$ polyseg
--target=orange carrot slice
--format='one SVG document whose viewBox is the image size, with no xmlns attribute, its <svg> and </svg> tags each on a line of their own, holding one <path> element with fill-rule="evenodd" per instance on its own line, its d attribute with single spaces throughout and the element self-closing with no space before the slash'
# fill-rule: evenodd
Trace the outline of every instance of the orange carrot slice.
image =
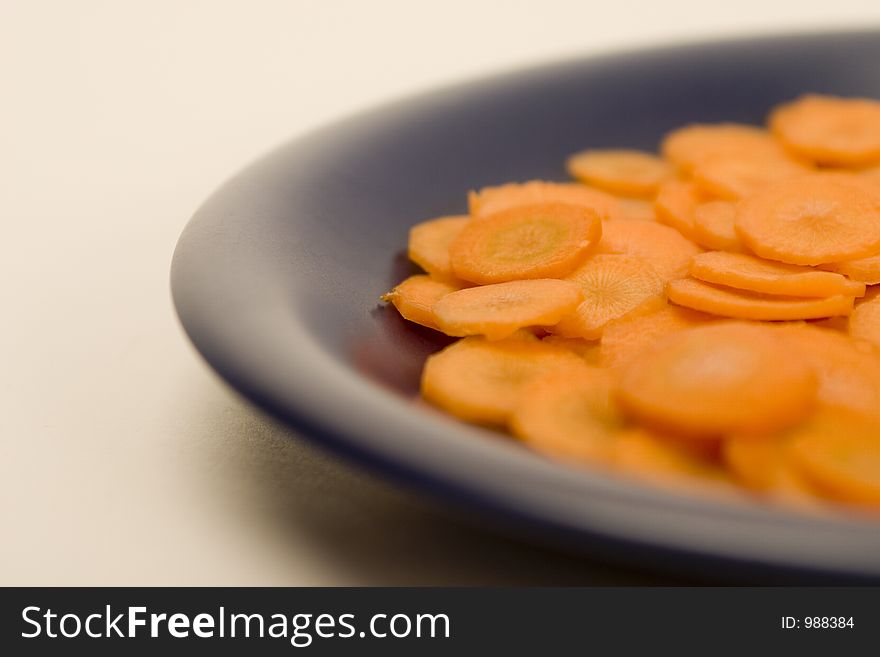
<svg viewBox="0 0 880 657">
<path fill-rule="evenodd" d="M 450 280 L 453 276 L 449 255 L 449 248 L 454 240 L 469 221 L 469 216 L 449 216 L 423 222 L 411 228 L 409 235 L 408 255 L 410 259 L 436 278 Z"/>
<path fill-rule="evenodd" d="M 723 251 L 741 252 L 745 249 L 735 230 L 736 205 L 728 201 L 712 201 L 698 205 L 694 213 L 693 239 L 699 244 L 707 248 Z"/>
<path fill-rule="evenodd" d="M 555 279 L 533 279 L 507 282 L 463 289 L 443 296 L 432 308 L 437 325 L 445 334 L 454 336 L 483 335 L 492 340 L 506 338 L 522 327 L 553 325 L 576 308 L 582 298 L 580 290 L 574 283 Z"/>
<path fill-rule="evenodd" d="M 567 162 L 567 169 L 570 175 L 582 182 L 622 196 L 646 197 L 655 194 L 660 184 L 673 176 L 673 169 L 669 164 L 654 154 L 635 150 L 621 149 L 607 149 L 603 150 L 588 150 L 580 152 L 570 157 Z"/>
<path fill-rule="evenodd" d="M 625 198 L 619 200 L 620 212 L 618 219 L 653 222 L 657 220 L 654 212 L 653 201 L 641 199 Z"/>
<path fill-rule="evenodd" d="M 693 183 L 679 180 L 673 180 L 665 183 L 661 186 L 654 203 L 654 208 L 658 221 L 678 230 L 683 236 L 689 239 L 694 239 L 694 231 L 695 213 L 698 206 L 706 200 Z"/>
<path fill-rule="evenodd" d="M 779 106 L 770 114 L 769 123 L 774 134 L 791 150 L 820 164 L 838 166 L 863 166 L 880 160 L 880 102 L 875 100 L 814 95 L 806 95 L 793 102 Z"/>
<path fill-rule="evenodd" d="M 601 236 L 602 222 L 596 213 L 584 207 L 555 203 L 510 208 L 466 225 L 450 247 L 450 256 L 453 272 L 458 278 L 480 284 L 496 283 L 519 279 L 550 278 L 563 277 L 577 267 Z"/>
<path fill-rule="evenodd" d="M 836 272 L 844 275 L 853 280 L 870 285 L 880 284 L 880 255 L 875 256 L 825 265 L 821 265 L 821 268 Z"/>
<path fill-rule="evenodd" d="M 712 320 L 712 316 L 683 308 L 667 305 L 654 312 L 633 317 L 628 317 L 612 322 L 605 327 L 599 346 L 598 362 L 600 366 L 609 368 L 624 366 L 640 353 L 660 340 L 676 332 L 699 325 Z"/>
<path fill-rule="evenodd" d="M 485 424 L 505 424 L 514 410 L 522 389 L 530 380 L 552 370 L 581 365 L 581 359 L 569 351 L 535 340 L 524 340 L 516 337 L 498 341 L 489 341 L 479 337 L 469 337 L 458 341 L 427 359 L 422 375 L 421 390 L 425 398 L 453 415 L 465 420 Z"/>
<path fill-rule="evenodd" d="M 818 400 L 823 407 L 837 408 L 874 416 L 880 419 L 880 356 L 870 344 L 855 340 L 847 335 L 834 330 L 807 325 L 789 325 L 777 328 L 788 347 L 788 352 L 794 352 L 807 359 L 812 369 L 816 372 L 819 381 Z"/>
<path fill-rule="evenodd" d="M 590 258 L 578 269 L 566 278 L 580 287 L 584 299 L 573 313 L 565 317 L 552 329 L 553 333 L 567 337 L 577 337 L 593 339 L 600 337 L 604 328 L 608 323 L 631 313 L 646 312 L 662 305 L 664 301 L 663 293 L 664 281 L 645 259 L 625 255 L 599 254 Z"/>
<path fill-rule="evenodd" d="M 596 249 L 597 253 L 625 254 L 640 257 L 649 262 L 661 277 L 667 280 L 681 277 L 687 274 L 691 258 L 702 251 L 698 246 L 684 237 L 676 230 L 667 226 L 652 222 L 638 222 L 614 221 L 603 224 L 603 235 Z"/>
<path fill-rule="evenodd" d="M 537 180 L 521 183 L 513 183 L 492 187 L 486 187 L 477 192 L 470 192 L 468 198 L 470 215 L 475 218 L 481 218 L 516 207 L 550 203 L 561 203 L 583 207 L 595 213 L 603 220 L 618 218 L 620 211 L 617 199 L 607 193 L 580 184 L 548 182 Z"/>
<path fill-rule="evenodd" d="M 862 504 L 880 508 L 880 425 L 880 421 L 859 415 L 838 413 L 834 414 L 820 414 L 811 421 L 791 432 L 791 451 L 793 463 L 806 478 L 830 497 L 839 501 Z"/>
<path fill-rule="evenodd" d="M 741 319 L 777 321 L 782 320 L 796 320 L 829 317 L 839 315 L 849 315 L 853 307 L 854 297 L 839 295 L 819 298 L 806 298 L 765 295 L 712 284 L 691 278 L 669 281 L 666 291 L 670 301 L 681 306 L 720 316 Z"/>
<path fill-rule="evenodd" d="M 768 132 L 758 127 L 742 124 L 722 123 L 720 124 L 696 124 L 677 129 L 669 133 L 662 142 L 661 150 L 665 158 L 682 170 L 688 172 L 709 159 L 757 158 L 763 156 L 779 156 L 783 151 Z"/>
<path fill-rule="evenodd" d="M 745 157 L 710 157 L 702 161 L 693 171 L 693 179 L 697 186 L 707 194 L 721 199 L 738 200 L 754 194 L 772 184 L 794 177 L 809 173 L 809 167 L 781 155 L 761 154 L 757 156 Z"/>
<path fill-rule="evenodd" d="M 554 371 L 535 379 L 524 387 L 511 421 L 512 432 L 534 450 L 552 458 L 577 462 L 593 462 L 606 460 L 609 448 L 625 421 L 611 396 L 613 378 L 607 371 L 584 365 L 579 367 Z"/>
<path fill-rule="evenodd" d="M 880 296 L 875 292 L 867 299 L 861 303 L 857 304 L 849 318 L 848 332 L 853 338 L 870 342 L 880 348 Z"/>
<path fill-rule="evenodd" d="M 439 281 L 426 275 L 414 275 L 403 281 L 381 297 L 382 301 L 391 302 L 400 314 L 406 319 L 413 322 L 439 331 L 437 320 L 432 309 L 435 303 L 448 294 L 461 288 L 443 281 Z"/>
<path fill-rule="evenodd" d="M 815 374 L 804 359 L 790 353 L 773 328 L 740 322 L 719 322 L 680 331 L 662 340 L 630 361 L 622 371 L 618 400 L 625 409 L 646 423 L 696 436 L 715 436 L 733 431 L 768 431 L 789 426 L 803 418 L 815 402 L 817 382 Z"/>
<path fill-rule="evenodd" d="M 802 266 L 792 265 L 762 259 L 748 254 L 713 251 L 695 255 L 691 262 L 690 272 L 693 277 L 704 281 L 738 289 L 767 294 L 806 297 L 826 297 L 835 295 L 862 296 L 865 292 L 865 286 L 838 274 Z"/>
<path fill-rule="evenodd" d="M 774 437 L 749 437 L 732 437 L 724 441 L 722 449 L 722 459 L 739 483 L 752 490 L 782 501 L 813 505 L 818 501 L 818 493 L 791 464 L 791 440 Z"/>
</svg>

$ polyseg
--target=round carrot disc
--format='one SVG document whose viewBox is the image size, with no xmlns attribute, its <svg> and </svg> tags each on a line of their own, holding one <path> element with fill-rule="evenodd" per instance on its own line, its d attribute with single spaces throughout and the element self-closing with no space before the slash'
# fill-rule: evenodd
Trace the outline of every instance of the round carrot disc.
<svg viewBox="0 0 880 657">
<path fill-rule="evenodd" d="M 666 290 L 669 301 L 684 307 L 724 317 L 754 320 L 777 321 L 823 318 L 840 315 L 849 315 L 853 307 L 854 297 L 839 295 L 817 298 L 766 295 L 708 283 L 692 278 L 669 281 Z"/>
<path fill-rule="evenodd" d="M 719 322 L 680 331 L 659 342 L 633 359 L 622 371 L 618 399 L 625 409 L 645 422 L 692 435 L 715 436 L 733 431 L 767 431 L 786 427 L 800 420 L 814 404 L 817 384 L 815 374 L 804 359 L 788 352 L 783 341 L 769 327 L 739 322 Z"/>
<path fill-rule="evenodd" d="M 813 484 L 831 497 L 839 501 L 880 507 L 880 421 L 855 414 L 823 413 L 790 433 L 792 459 L 794 464 Z"/>
<path fill-rule="evenodd" d="M 456 237 L 470 220 L 469 216 L 449 216 L 423 222 L 412 227 L 409 234 L 408 255 L 410 259 L 436 278 L 450 279 L 453 275 L 449 255 L 449 248 Z"/>
<path fill-rule="evenodd" d="M 791 441 L 777 435 L 759 437 L 751 436 L 730 438 L 725 440 L 722 447 L 722 459 L 739 483 L 748 488 L 780 501 L 794 503 L 800 505 L 816 505 L 819 501 L 819 494 L 791 463 Z"/>
<path fill-rule="evenodd" d="M 707 282 L 759 293 L 803 297 L 824 297 L 836 295 L 861 296 L 866 292 L 864 284 L 854 282 L 839 274 L 762 259 L 748 254 L 719 251 L 711 251 L 695 255 L 691 262 L 690 272 L 693 277 Z"/>
<path fill-rule="evenodd" d="M 534 180 L 523 183 L 513 183 L 492 187 L 486 187 L 477 192 L 470 192 L 468 198 L 470 215 L 475 218 L 483 218 L 514 207 L 551 203 L 561 203 L 583 207 L 595 213 L 603 220 L 618 218 L 621 213 L 617 199 L 609 194 L 580 184 L 570 183 L 558 183 Z"/>
<path fill-rule="evenodd" d="M 702 251 L 698 246 L 668 226 L 653 222 L 614 221 L 603 224 L 603 234 L 596 249 L 597 253 L 626 254 L 642 258 L 650 263 L 661 277 L 667 280 L 681 277 L 687 274 L 692 257 Z"/>
<path fill-rule="evenodd" d="M 853 338 L 870 342 L 880 348 L 880 294 L 873 293 L 870 297 L 856 306 L 849 318 L 848 332 Z"/>
<path fill-rule="evenodd" d="M 673 176 L 673 170 L 671 166 L 656 155 L 636 150 L 618 149 L 607 149 L 603 150 L 588 150 L 580 152 L 570 157 L 567 163 L 568 172 L 575 178 L 587 184 L 593 185 L 607 191 L 624 196 L 644 197 L 655 194 L 660 184 Z"/>
<path fill-rule="evenodd" d="M 693 237 L 697 243 L 707 248 L 723 251 L 742 252 L 744 247 L 735 230 L 736 205 L 728 201 L 712 201 L 700 204 L 695 210 L 694 215 Z"/>
<path fill-rule="evenodd" d="M 751 251 L 765 258 L 794 264 L 815 265 L 872 256 L 880 253 L 880 192 L 856 177 L 837 174 L 816 174 L 781 182 L 742 201 L 738 207 L 735 226 L 740 237 Z"/>
<path fill-rule="evenodd" d="M 523 386 L 536 377 L 553 370 L 583 365 L 583 361 L 571 352 L 537 340 L 525 340 L 514 337 L 493 342 L 479 337 L 468 337 L 458 341 L 428 358 L 422 374 L 421 389 L 425 398 L 451 414 L 468 421 L 486 424 L 505 424 L 515 408 Z"/>
<path fill-rule="evenodd" d="M 665 137 L 661 146 L 661 150 L 665 158 L 681 169 L 688 172 L 709 159 L 757 158 L 763 156 L 778 156 L 783 153 L 779 145 L 766 130 L 755 126 L 730 123 L 720 124 L 695 124 L 674 130 Z"/>
<path fill-rule="evenodd" d="M 820 266 L 824 269 L 842 274 L 853 280 L 870 285 L 880 284 L 880 255 L 864 258 L 825 265 Z"/>
<path fill-rule="evenodd" d="M 406 319 L 415 323 L 434 329 L 439 330 L 436 317 L 433 311 L 434 304 L 448 294 L 461 288 L 443 281 L 439 281 L 427 275 L 416 275 L 408 278 L 397 285 L 392 290 L 381 297 L 383 301 L 391 302 L 400 314 Z"/>
<path fill-rule="evenodd" d="M 524 387 L 511 421 L 512 431 L 529 447 L 548 456 L 564 460 L 583 462 L 593 462 L 605 459 L 610 446 L 625 421 L 611 396 L 612 378 L 609 372 L 583 364 L 579 367 L 558 370 L 539 377 Z"/>
<path fill-rule="evenodd" d="M 639 199 L 633 198 L 624 198 L 619 200 L 620 212 L 619 218 L 625 220 L 653 222 L 657 221 L 652 200 Z"/>
<path fill-rule="evenodd" d="M 693 239 L 695 215 L 697 207 L 706 200 L 696 186 L 690 182 L 678 180 L 672 180 L 661 185 L 654 203 L 654 209 L 658 221 L 677 230 L 686 238 Z"/>
<path fill-rule="evenodd" d="M 654 309 L 664 302 L 663 290 L 664 282 L 648 261 L 634 256 L 607 254 L 599 254 L 589 258 L 585 263 L 566 278 L 578 285 L 583 295 L 583 300 L 573 313 L 563 318 L 551 331 L 566 337 L 598 338 L 607 324 L 628 314 Z"/>
<path fill-rule="evenodd" d="M 820 164 L 839 166 L 862 166 L 880 160 L 880 102 L 869 99 L 808 95 L 790 103 L 780 106 L 772 112 L 769 121 L 772 130 L 788 148 Z"/>
<path fill-rule="evenodd" d="M 584 207 L 557 203 L 515 207 L 467 224 L 450 246 L 450 257 L 454 274 L 459 278 L 479 284 L 488 284 L 520 279 L 564 277 L 581 263 L 589 250 L 596 244 L 601 236 L 602 222 L 596 213 Z"/>
<path fill-rule="evenodd" d="M 693 171 L 693 181 L 706 193 L 717 198 L 729 200 L 738 200 L 751 195 L 776 182 L 809 173 L 809 168 L 782 155 L 761 154 L 750 157 L 710 157 L 701 162 Z"/>
<path fill-rule="evenodd" d="M 582 295 L 577 285 L 568 281 L 553 279 L 532 279 L 506 282 L 463 289 L 443 296 L 432 308 L 438 327 L 445 333 L 452 336 L 483 335 L 492 340 L 502 339 L 511 335 L 518 329 L 529 326 L 547 326 L 556 324 L 562 317 L 572 312 L 581 301 Z"/>
</svg>

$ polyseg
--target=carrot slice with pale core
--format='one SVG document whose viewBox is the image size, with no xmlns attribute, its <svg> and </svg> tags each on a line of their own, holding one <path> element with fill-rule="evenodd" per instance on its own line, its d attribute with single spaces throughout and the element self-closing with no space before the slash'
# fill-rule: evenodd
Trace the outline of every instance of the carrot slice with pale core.
<svg viewBox="0 0 880 657">
<path fill-rule="evenodd" d="M 701 249 L 674 229 L 662 224 L 651 222 L 637 222 L 616 221 L 603 223 L 603 235 L 596 248 L 596 253 L 624 254 L 642 258 L 650 263 L 661 277 L 667 281 L 687 275 L 692 256 L 701 253 Z"/>
<path fill-rule="evenodd" d="M 608 149 L 604 150 L 588 150 L 580 152 L 570 157 L 567 162 L 567 169 L 570 175 L 584 183 L 595 186 L 612 193 L 624 196 L 644 197 L 655 194 L 660 184 L 673 176 L 673 170 L 671 166 L 656 155 L 642 151 L 622 149 Z"/>
</svg>

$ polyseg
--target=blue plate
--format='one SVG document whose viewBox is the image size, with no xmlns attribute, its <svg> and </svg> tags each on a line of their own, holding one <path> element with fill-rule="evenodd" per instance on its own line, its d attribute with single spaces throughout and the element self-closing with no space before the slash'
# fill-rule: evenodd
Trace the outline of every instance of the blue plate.
<svg viewBox="0 0 880 657">
<path fill-rule="evenodd" d="M 700 499 L 648 488 L 598 472 L 578 470 L 547 461 L 490 432 L 461 424 L 416 401 L 418 376 L 425 356 L 447 343 L 441 335 L 404 323 L 394 311 L 379 306 L 378 297 L 412 270 L 404 255 L 408 227 L 419 220 L 465 211 L 465 190 L 485 185 L 533 178 L 564 179 L 564 157 L 579 148 L 613 146 L 655 149 L 663 132 L 691 121 L 761 122 L 770 105 L 809 91 L 880 97 L 880 32 L 863 32 L 772 38 L 682 46 L 565 62 L 451 87 L 387 106 L 329 127 L 277 149 L 230 180 L 200 208 L 182 234 L 173 259 L 171 288 L 183 327 L 208 363 L 240 393 L 317 442 L 530 538 L 652 569 L 772 580 L 880 581 L 880 522 L 800 515 L 745 502 Z"/>
</svg>

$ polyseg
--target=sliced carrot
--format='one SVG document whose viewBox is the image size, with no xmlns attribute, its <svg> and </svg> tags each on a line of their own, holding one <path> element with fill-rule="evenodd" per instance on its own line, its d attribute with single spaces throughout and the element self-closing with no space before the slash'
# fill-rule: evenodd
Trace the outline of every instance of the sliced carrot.
<svg viewBox="0 0 880 657">
<path fill-rule="evenodd" d="M 699 188 L 709 195 L 725 200 L 738 200 L 751 195 L 777 182 L 809 173 L 808 167 L 782 155 L 772 155 L 763 153 L 756 156 L 744 157 L 709 157 L 699 163 L 693 171 L 693 180 Z"/>
<path fill-rule="evenodd" d="M 770 114 L 769 123 L 775 135 L 791 150 L 820 164 L 838 166 L 863 166 L 880 160 L 880 102 L 872 99 L 846 98 L 817 95 L 806 95 L 790 103 L 779 106 Z"/>
<path fill-rule="evenodd" d="M 880 421 L 855 414 L 829 413 L 820 415 L 790 433 L 792 462 L 808 480 L 829 496 L 839 501 L 868 505 L 880 508 Z"/>
<path fill-rule="evenodd" d="M 511 421 L 512 432 L 534 450 L 557 459 L 578 462 L 592 462 L 605 460 L 610 447 L 624 423 L 624 419 L 611 397 L 613 379 L 608 372 L 583 364 L 579 367 L 554 371 L 535 379 L 523 388 Z"/>
<path fill-rule="evenodd" d="M 390 291 L 381 297 L 382 301 L 391 302 L 400 314 L 406 319 L 413 322 L 439 331 L 433 310 L 434 304 L 449 293 L 454 292 L 460 288 L 447 282 L 437 280 L 427 275 L 414 275 L 401 282 Z"/>
<path fill-rule="evenodd" d="M 874 416 L 880 419 L 880 354 L 868 343 L 857 341 L 847 335 L 834 330 L 807 325 L 791 325 L 778 328 L 790 351 L 808 360 L 812 369 L 816 372 L 819 381 L 818 400 L 823 407 L 838 408 Z"/>
<path fill-rule="evenodd" d="M 855 339 L 868 341 L 880 348 L 880 295 L 873 293 L 871 297 L 856 306 L 849 318 L 849 334 Z"/>
<path fill-rule="evenodd" d="M 641 197 L 651 196 L 655 194 L 660 184 L 673 176 L 673 170 L 671 166 L 656 155 L 642 151 L 623 149 L 606 149 L 604 150 L 588 150 L 580 152 L 570 157 L 567 162 L 567 169 L 570 175 L 582 182 L 622 196 Z"/>
<path fill-rule="evenodd" d="M 680 331 L 660 341 L 631 360 L 622 370 L 618 399 L 624 408 L 646 423 L 690 435 L 715 436 L 733 431 L 768 431 L 788 426 L 803 418 L 815 402 L 817 382 L 815 375 L 805 359 L 788 353 L 782 340 L 771 327 L 740 322 L 719 322 Z"/>
<path fill-rule="evenodd" d="M 724 491 L 728 490 L 730 479 L 726 472 L 715 463 L 703 457 L 699 450 L 691 449 L 682 439 L 669 439 L 643 429 L 632 429 L 621 433 L 611 446 L 609 459 L 613 468 L 619 472 L 658 484 L 689 488 L 712 488 Z"/>
<path fill-rule="evenodd" d="M 634 256 L 610 254 L 600 254 L 591 257 L 579 268 L 566 278 L 580 287 L 584 299 L 574 312 L 564 318 L 552 329 L 553 333 L 567 337 L 577 337 L 592 339 L 600 337 L 604 328 L 608 323 L 631 313 L 646 312 L 664 303 L 663 291 L 664 281 L 646 260 Z"/>
<path fill-rule="evenodd" d="M 661 151 L 666 158 L 681 170 L 689 172 L 706 160 L 725 158 L 729 159 L 749 157 L 754 159 L 763 155 L 776 156 L 781 154 L 782 150 L 769 133 L 761 128 L 744 124 L 722 123 L 720 124 L 696 124 L 677 129 L 669 133 L 662 142 Z"/>
<path fill-rule="evenodd" d="M 614 197 L 599 190 L 593 189 L 581 184 L 569 183 L 558 183 L 534 180 L 523 183 L 513 183 L 492 187 L 486 187 L 477 192 L 470 192 L 468 198 L 470 215 L 475 218 L 481 218 L 516 207 L 550 203 L 562 203 L 584 207 L 594 212 L 603 220 L 617 218 L 620 212 L 618 202 Z"/>
<path fill-rule="evenodd" d="M 409 235 L 408 255 L 410 259 L 436 278 L 450 280 L 453 276 L 449 255 L 449 248 L 454 240 L 469 221 L 469 216 L 448 216 L 424 222 L 411 227 Z"/>
<path fill-rule="evenodd" d="M 816 503 L 819 494 L 792 465 L 790 455 L 791 441 L 774 436 L 760 438 L 753 436 L 746 437 L 731 437 L 723 442 L 722 453 L 724 462 L 739 482 L 745 487 L 783 501 L 811 505 Z"/>
<path fill-rule="evenodd" d="M 854 259 L 875 255 L 880 251 L 880 192 L 857 177 L 838 174 L 815 174 L 778 183 L 742 201 L 737 209 L 736 229 L 741 239 L 751 251 L 763 257 L 793 264 L 814 265 Z"/>
<path fill-rule="evenodd" d="M 536 340 L 525 340 L 516 337 L 492 342 L 480 337 L 468 337 L 456 342 L 428 358 L 422 374 L 421 389 L 425 398 L 453 415 L 465 420 L 487 424 L 505 424 L 512 413 L 524 385 L 534 378 L 552 370 L 581 365 L 583 360 L 571 352 Z"/>
<path fill-rule="evenodd" d="M 618 218 L 626 220 L 655 222 L 657 219 L 654 210 L 653 201 L 641 199 L 624 198 L 619 200 L 620 213 Z"/>
<path fill-rule="evenodd" d="M 698 206 L 707 200 L 692 182 L 677 180 L 671 180 L 662 185 L 654 202 L 654 208 L 658 221 L 678 230 L 683 236 L 693 240 L 694 234 L 695 213 Z"/>
<path fill-rule="evenodd" d="M 723 251 L 742 252 L 745 248 L 735 231 L 736 204 L 728 201 L 711 201 L 698 205 L 694 213 L 693 239 L 699 244 L 707 248 Z"/>
<path fill-rule="evenodd" d="M 614 221 L 603 224 L 603 235 L 596 249 L 597 253 L 625 254 L 640 257 L 651 263 L 659 275 L 667 281 L 687 275 L 692 256 L 702 252 L 698 246 L 684 237 L 676 230 L 668 226 L 652 222 L 638 222 Z"/>
<path fill-rule="evenodd" d="M 626 364 L 644 350 L 667 336 L 682 330 L 693 327 L 714 319 L 712 316 L 679 307 L 666 305 L 655 312 L 621 319 L 608 324 L 603 332 L 599 347 L 598 362 L 601 367 L 619 367 Z"/>
<path fill-rule="evenodd" d="M 580 289 L 572 282 L 553 279 L 532 279 L 506 282 L 463 289 L 443 296 L 432 308 L 437 325 L 445 334 L 454 336 L 483 335 L 492 340 L 506 338 L 522 327 L 553 325 L 576 308 L 582 299 Z"/>
<path fill-rule="evenodd" d="M 601 237 L 602 223 L 597 213 L 582 207 L 556 203 L 547 203 L 538 205 L 513 207 L 477 221 L 470 222 L 452 243 L 450 254 L 453 271 L 458 278 L 480 284 L 495 283 L 523 279 L 563 277 L 576 268 Z"/>
<path fill-rule="evenodd" d="M 551 334 L 544 337 L 543 341 L 558 347 L 566 349 L 580 356 L 587 364 L 595 366 L 599 364 L 599 340 L 587 340 L 580 338 L 568 338 Z"/>
<path fill-rule="evenodd" d="M 864 258 L 834 263 L 826 265 L 821 265 L 821 268 L 836 272 L 844 275 L 853 280 L 870 285 L 880 284 L 880 255 Z"/>
<path fill-rule="evenodd" d="M 765 260 L 748 254 L 714 251 L 697 254 L 692 260 L 690 270 L 692 276 L 700 280 L 742 290 L 774 295 L 785 295 L 803 297 L 826 297 L 836 295 L 861 297 L 865 292 L 865 285 L 852 281 L 841 275 L 825 271 L 818 271 L 812 268 Z"/>
<path fill-rule="evenodd" d="M 669 281 L 666 291 L 670 301 L 681 306 L 724 317 L 740 319 L 776 321 L 821 318 L 839 315 L 849 315 L 853 307 L 854 297 L 839 295 L 818 298 L 775 296 L 744 291 L 729 287 L 715 285 L 692 278 Z"/>
</svg>

